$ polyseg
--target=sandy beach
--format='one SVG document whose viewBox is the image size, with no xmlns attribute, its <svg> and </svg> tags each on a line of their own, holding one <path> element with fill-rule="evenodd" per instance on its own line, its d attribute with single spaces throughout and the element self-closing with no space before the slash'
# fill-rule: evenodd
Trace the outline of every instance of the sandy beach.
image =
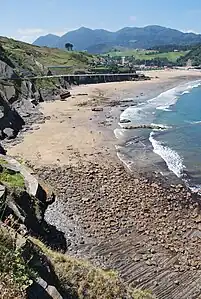
<svg viewBox="0 0 201 299">
<path fill-rule="evenodd" d="M 31 133 L 25 134 L 23 142 L 9 149 L 8 153 L 14 156 L 20 156 L 36 165 L 43 165 L 54 164 L 61 165 L 77 163 L 81 159 L 83 161 L 100 161 L 108 163 L 108 159 L 116 159 L 116 151 L 114 146 L 116 141 L 113 131 L 118 126 L 119 116 L 121 112 L 131 105 L 130 98 L 133 99 L 132 106 L 147 98 L 151 98 L 158 95 L 162 92 L 178 85 L 178 84 L 198 79 L 201 75 L 197 71 L 175 70 L 166 71 L 155 71 L 145 72 L 146 75 L 152 77 L 151 81 L 140 81 L 136 82 L 132 81 L 126 82 L 93 84 L 75 87 L 71 90 L 72 97 L 65 101 L 58 101 L 41 104 L 41 110 L 47 120 L 44 124 L 34 125 Z M 95 112 L 91 110 L 95 107 L 99 107 L 101 111 Z"/>
<path fill-rule="evenodd" d="M 198 198 L 194 196 L 182 185 L 176 183 L 167 187 L 158 180 L 144 176 L 138 177 L 127 170 L 117 157 L 115 146 L 117 142 L 113 130 L 118 126 L 119 116 L 121 112 L 131 105 L 135 105 L 145 99 L 151 98 L 179 84 L 201 78 L 201 73 L 194 71 L 178 70 L 146 72 L 153 79 L 149 81 L 108 83 L 102 84 L 81 86 L 71 89 L 72 97 L 64 101 L 58 101 L 41 104 L 41 110 L 46 118 L 45 123 L 34 125 L 35 130 L 26 133 L 22 142 L 8 148 L 8 154 L 20 157 L 33 168 L 33 172 L 52 187 L 58 196 L 54 204 L 49 207 L 46 213 L 46 220 L 65 233 L 68 244 L 68 252 L 79 257 L 84 257 L 107 269 L 116 269 L 124 280 L 135 287 L 151 290 L 160 299 L 181 299 L 200 298 L 201 272 L 201 227 L 200 204 Z"/>
</svg>

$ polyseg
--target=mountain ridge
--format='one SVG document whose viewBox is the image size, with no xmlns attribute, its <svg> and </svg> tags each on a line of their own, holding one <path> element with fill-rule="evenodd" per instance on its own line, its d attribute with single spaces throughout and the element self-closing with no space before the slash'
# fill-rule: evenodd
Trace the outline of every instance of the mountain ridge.
<svg viewBox="0 0 201 299">
<path fill-rule="evenodd" d="M 157 25 L 149 25 L 144 27 L 125 27 L 119 30 L 114 32 L 103 29 L 92 29 L 84 27 L 68 32 L 61 37 L 55 36 L 50 34 L 46 36 L 40 37 L 33 43 L 34 45 L 51 47 L 60 48 L 65 48 L 65 43 L 69 42 L 73 44 L 75 49 L 81 51 L 88 51 L 91 53 L 100 53 L 104 52 L 104 47 L 102 46 L 100 50 L 98 49 L 98 45 L 104 45 L 107 50 L 109 46 L 114 48 L 120 46 L 133 49 L 138 48 L 148 49 L 149 48 L 160 45 L 168 45 L 172 44 L 183 45 L 189 45 L 201 43 L 201 34 L 189 33 L 185 33 L 176 29 L 173 29 Z"/>
<path fill-rule="evenodd" d="M 53 34 L 48 34 L 44 36 L 39 36 L 41 37 L 37 38 L 37 46 L 41 46 L 54 47 L 55 43 L 59 41 L 60 38 L 61 37 Z M 35 45 L 34 43 L 36 42 L 34 42 L 33 45 Z"/>
</svg>

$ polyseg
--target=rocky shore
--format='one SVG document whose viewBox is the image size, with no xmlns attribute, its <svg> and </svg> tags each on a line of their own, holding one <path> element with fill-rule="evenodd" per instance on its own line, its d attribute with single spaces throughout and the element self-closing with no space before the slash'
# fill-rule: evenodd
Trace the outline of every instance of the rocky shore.
<svg viewBox="0 0 201 299">
<path fill-rule="evenodd" d="M 136 286 L 152 289 L 159 298 L 176 298 L 171 296 L 171 292 L 178 292 L 177 298 L 196 298 L 193 293 L 200 294 L 201 260 L 200 254 L 201 246 L 201 228 L 200 199 L 193 195 L 182 185 L 163 186 L 156 178 L 151 179 L 144 178 L 136 179 L 134 175 L 126 171 L 123 166 L 111 163 L 103 166 L 99 163 L 91 164 L 86 165 L 70 166 L 58 168 L 43 167 L 35 170 L 42 179 L 47 181 L 57 190 L 58 200 L 47 210 L 46 215 L 47 220 L 55 224 L 57 228 L 65 232 L 69 247 L 68 250 L 77 255 L 91 259 L 102 266 L 116 268 L 125 280 Z M 189 273 L 193 274 L 194 280 L 189 279 Z M 189 295 L 184 295 L 184 288 Z"/>
<path fill-rule="evenodd" d="M 135 82 L 90 86 L 83 86 L 72 91 L 72 97 L 65 102 L 55 102 L 43 105 L 42 111 L 47 121 L 31 134 L 25 135 L 22 143 L 8 150 L 9 154 L 22 157 L 39 177 L 43 181 L 49 182 L 57 194 L 57 200 L 47 208 L 45 215 L 46 221 L 65 234 L 67 245 L 67 251 L 74 256 L 84 257 L 107 269 L 117 269 L 123 280 L 135 287 L 152 290 L 158 299 L 197 299 L 201 294 L 201 259 L 200 255 L 201 245 L 201 231 L 200 198 L 192 194 L 180 183 L 169 184 L 158 175 L 136 173 L 137 171 L 131 173 L 120 162 L 116 156 L 114 131 L 119 119 L 119 113 L 127 107 L 135 104 L 147 96 L 153 96 L 157 89 L 159 93 L 176 85 L 175 80 L 179 82 L 187 82 L 190 77 L 181 78 L 168 75 L 165 81 L 158 79 L 145 83 Z M 190 79 L 196 79 L 197 74 Z"/>
</svg>

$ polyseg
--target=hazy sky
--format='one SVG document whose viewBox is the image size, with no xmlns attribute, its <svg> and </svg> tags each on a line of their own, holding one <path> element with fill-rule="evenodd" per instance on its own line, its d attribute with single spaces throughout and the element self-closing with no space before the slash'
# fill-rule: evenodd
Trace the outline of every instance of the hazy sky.
<svg viewBox="0 0 201 299">
<path fill-rule="evenodd" d="M 186 32 L 191 31 L 201 34 L 201 0 L 123 0 L 55 0 L 0 0 L 1 13 L 0 24 L 0 35 L 11 37 L 29 42 L 33 42 L 38 36 L 50 33 L 61 35 L 69 31 L 83 26 L 93 28 L 102 28 L 115 31 L 123 27 L 132 26 L 142 26 L 154 24 L 175 28 Z"/>
</svg>

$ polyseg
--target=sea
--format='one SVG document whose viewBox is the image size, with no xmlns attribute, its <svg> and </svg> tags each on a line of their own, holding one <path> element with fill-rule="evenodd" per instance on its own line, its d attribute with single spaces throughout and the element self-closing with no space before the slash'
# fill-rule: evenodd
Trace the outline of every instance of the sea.
<svg viewBox="0 0 201 299">
<path fill-rule="evenodd" d="M 194 191 L 201 193 L 201 80 L 191 81 L 166 91 L 153 98 L 147 99 L 136 106 L 127 108 L 120 116 L 121 121 L 124 119 L 132 121 L 127 126 L 136 125 L 152 125 L 153 129 L 132 129 L 130 130 L 124 129 L 125 124 L 120 123 L 121 128 L 115 130 L 116 137 L 121 141 L 117 147 L 118 156 L 131 170 L 143 168 L 147 171 L 160 172 L 163 176 L 172 174 L 171 175 L 184 181 L 186 185 Z M 160 129 L 154 128 L 154 126 L 160 126 Z"/>
</svg>

